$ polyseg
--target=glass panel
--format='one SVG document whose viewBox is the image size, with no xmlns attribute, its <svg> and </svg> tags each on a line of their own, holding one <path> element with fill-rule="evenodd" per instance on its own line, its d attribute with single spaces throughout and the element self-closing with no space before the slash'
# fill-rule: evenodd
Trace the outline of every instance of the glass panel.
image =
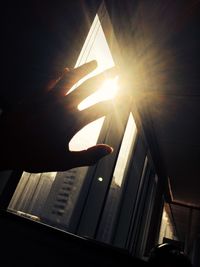
<svg viewBox="0 0 200 267">
<path fill-rule="evenodd" d="M 21 179 L 9 205 L 9 210 L 14 211 L 18 214 L 27 217 L 36 219 L 36 217 L 30 216 L 31 214 L 37 216 L 37 219 L 39 219 L 43 210 L 45 203 L 51 187 L 53 181 L 54 181 L 56 173 L 55 172 L 38 174 L 32 174 L 25 172 L 22 175 Z"/>
<path fill-rule="evenodd" d="M 122 192 L 127 170 L 129 164 L 130 156 L 132 153 L 135 142 L 137 131 L 134 119 L 131 112 L 129 116 L 128 122 L 125 131 L 120 150 L 119 154 L 115 168 L 110 188 L 105 206 L 103 214 L 98 233 L 97 239 L 104 242 L 109 243 L 111 242 L 112 236 L 117 218 Z"/>
<path fill-rule="evenodd" d="M 166 210 L 166 208 L 164 205 L 163 211 L 161 224 L 158 243 L 159 244 L 163 243 L 163 239 L 165 238 L 174 239 L 174 233 L 172 224 L 169 216 Z"/>
<path fill-rule="evenodd" d="M 64 172 L 52 173 L 33 174 L 24 172 L 19 183 L 15 193 L 11 201 L 8 209 L 21 215 L 31 217 L 31 215 L 35 215 L 41 220 L 49 224 L 58 226 L 60 228 L 67 229 L 73 209 L 76 203 L 77 198 L 82 187 L 84 179 L 88 170 L 88 167 L 81 167 Z M 76 87 L 86 79 L 114 66 L 114 62 L 105 37 L 98 15 L 96 15 L 79 57 L 75 66 L 76 67 L 84 63 L 95 59 L 98 63 L 98 67 L 90 74 L 75 85 L 71 90 L 76 90 Z M 85 149 L 96 144 L 102 127 L 104 122 L 104 117 L 103 117 L 89 124 L 74 136 L 69 145 L 70 150 L 80 150 Z M 105 81 L 96 93 L 84 100 L 78 107 L 81 110 L 97 102 L 114 97 L 117 89 L 117 77 L 112 80 Z M 101 14 L 102 20 L 105 14 Z"/>
</svg>

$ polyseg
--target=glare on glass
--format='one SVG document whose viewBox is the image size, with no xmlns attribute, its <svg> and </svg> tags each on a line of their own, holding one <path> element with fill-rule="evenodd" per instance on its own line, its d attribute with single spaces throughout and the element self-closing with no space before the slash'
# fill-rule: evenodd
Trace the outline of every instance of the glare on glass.
<svg viewBox="0 0 200 267">
<path fill-rule="evenodd" d="M 101 72 L 114 66 L 115 64 L 113 59 L 109 48 L 102 28 L 99 19 L 98 15 L 96 15 L 93 23 L 90 30 L 76 64 L 75 67 L 77 67 L 83 64 L 92 60 L 96 60 L 98 64 L 97 68 L 91 73 L 85 77 L 77 84 L 70 90 L 75 90 L 78 85 L 87 79 Z M 69 149 L 75 151 L 85 149 L 96 144 L 98 139 L 99 134 L 104 121 L 104 116 L 86 126 L 73 137 L 69 144 Z M 96 92 L 87 98 L 79 104 L 78 109 L 82 110 L 101 101 L 112 99 L 116 96 L 118 89 L 118 76 L 112 79 L 105 80 L 102 85 L 98 88 Z M 92 47 L 90 46 L 92 42 Z"/>
</svg>

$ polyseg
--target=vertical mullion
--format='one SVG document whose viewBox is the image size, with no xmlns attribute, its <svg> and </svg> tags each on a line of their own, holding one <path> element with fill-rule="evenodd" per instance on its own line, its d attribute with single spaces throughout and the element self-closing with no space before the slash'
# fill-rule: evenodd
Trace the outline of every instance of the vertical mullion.
<svg viewBox="0 0 200 267">
<path fill-rule="evenodd" d="M 118 247 L 127 248 L 130 240 L 131 231 L 132 231 L 134 217 L 137 201 L 139 186 L 141 182 L 141 179 L 144 168 L 146 153 L 146 148 L 140 135 L 139 134 L 136 140 L 135 148 L 132 155 L 132 161 L 131 161 L 127 176 L 126 186 L 124 189 L 123 198 L 121 206 L 121 211 L 120 211 L 116 233 L 113 243 Z"/>
<path fill-rule="evenodd" d="M 95 237 L 96 232 L 105 202 L 109 189 L 115 165 L 119 151 L 125 128 L 129 112 L 130 112 L 129 107 L 127 107 L 127 110 L 121 114 L 116 115 L 111 118 L 111 122 L 104 141 L 110 145 L 115 148 L 114 152 L 110 155 L 101 160 L 97 165 L 94 175 L 91 187 L 86 204 L 85 204 L 77 234 L 84 236 Z M 98 178 L 102 178 L 104 180 L 100 182 Z M 120 120 L 120 126 L 118 125 Z"/>
</svg>

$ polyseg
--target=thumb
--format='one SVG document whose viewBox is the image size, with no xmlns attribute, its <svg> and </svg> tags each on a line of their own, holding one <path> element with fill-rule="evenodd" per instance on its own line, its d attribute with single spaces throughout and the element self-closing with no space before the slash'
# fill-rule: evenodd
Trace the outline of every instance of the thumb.
<svg viewBox="0 0 200 267">
<path fill-rule="evenodd" d="M 75 151 L 71 152 L 71 160 L 73 157 L 74 161 L 74 165 L 76 165 L 76 167 L 84 166 L 88 166 L 96 164 L 100 159 L 112 153 L 113 152 L 113 148 L 108 145 L 104 144 L 99 144 L 97 145 L 96 145 L 87 149 L 88 150 L 78 151 L 77 152 Z"/>
<path fill-rule="evenodd" d="M 84 153 L 88 164 L 92 164 L 90 165 L 97 163 L 97 161 L 98 161 L 105 156 L 106 156 L 112 153 L 113 152 L 113 148 L 108 145 L 102 144 L 98 144 L 98 145 L 88 148 Z"/>
</svg>

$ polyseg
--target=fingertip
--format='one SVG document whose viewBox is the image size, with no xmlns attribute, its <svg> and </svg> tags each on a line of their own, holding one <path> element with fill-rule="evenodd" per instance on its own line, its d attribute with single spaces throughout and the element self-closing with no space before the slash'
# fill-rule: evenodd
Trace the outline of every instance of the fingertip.
<svg viewBox="0 0 200 267">
<path fill-rule="evenodd" d="M 108 145 L 104 145 L 104 149 L 106 153 L 110 154 L 114 151 L 113 147 L 112 147 Z"/>
<path fill-rule="evenodd" d="M 92 156 L 100 158 L 102 157 L 112 153 L 114 149 L 110 146 L 106 144 L 98 144 L 94 146 L 87 149 L 87 152 L 92 153 L 89 155 L 94 155 Z"/>
<path fill-rule="evenodd" d="M 93 60 L 88 62 L 89 66 L 93 69 L 97 68 L 98 64 L 96 60 Z"/>
<path fill-rule="evenodd" d="M 105 70 L 106 71 L 102 72 L 102 75 L 106 78 L 113 78 L 119 75 L 119 71 L 118 67 L 114 66 L 110 68 Z"/>
<path fill-rule="evenodd" d="M 110 146 L 106 144 L 98 144 L 100 145 L 96 145 L 96 148 L 100 151 L 98 152 L 101 157 L 108 155 L 112 153 L 114 149 Z"/>
</svg>

